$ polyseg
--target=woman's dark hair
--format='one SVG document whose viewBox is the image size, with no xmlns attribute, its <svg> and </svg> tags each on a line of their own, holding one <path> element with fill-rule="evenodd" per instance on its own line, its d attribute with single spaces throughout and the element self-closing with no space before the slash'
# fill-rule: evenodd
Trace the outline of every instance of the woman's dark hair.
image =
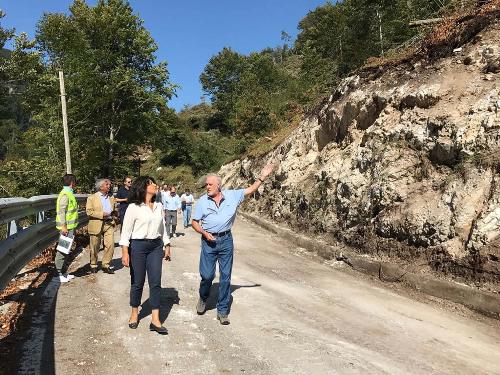
<svg viewBox="0 0 500 375">
<path fill-rule="evenodd" d="M 145 202 L 146 196 L 147 186 L 152 183 L 156 184 L 155 180 L 151 177 L 147 176 L 138 176 L 133 182 L 131 186 L 129 195 L 128 200 L 129 203 L 134 203 L 139 205 Z M 156 194 L 151 198 L 151 202 L 155 202 Z"/>
</svg>

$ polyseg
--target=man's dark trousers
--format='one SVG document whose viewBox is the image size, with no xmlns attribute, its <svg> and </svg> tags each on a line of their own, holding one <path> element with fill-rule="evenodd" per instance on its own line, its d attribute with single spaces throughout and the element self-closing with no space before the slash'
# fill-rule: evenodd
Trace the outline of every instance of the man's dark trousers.
<svg viewBox="0 0 500 375">
<path fill-rule="evenodd" d="M 230 231 L 226 234 L 215 238 L 215 242 L 209 242 L 203 236 L 201 243 L 200 266 L 200 271 L 201 279 L 199 292 L 201 300 L 205 301 L 208 299 L 213 279 L 215 278 L 216 262 L 219 262 L 220 281 L 219 279 L 219 291 L 217 307 L 218 314 L 227 315 L 229 312 L 229 306 L 231 294 L 231 288 L 230 284 L 233 261 L 233 239 Z"/>
<path fill-rule="evenodd" d="M 170 237 L 176 234 L 177 216 L 177 210 L 165 210 L 165 223 L 168 237 L 169 236 Z"/>
</svg>

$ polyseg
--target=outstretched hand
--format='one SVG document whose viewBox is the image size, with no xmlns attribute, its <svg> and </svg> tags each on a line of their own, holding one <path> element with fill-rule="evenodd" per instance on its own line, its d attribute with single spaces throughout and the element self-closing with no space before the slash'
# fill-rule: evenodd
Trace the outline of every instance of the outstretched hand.
<svg viewBox="0 0 500 375">
<path fill-rule="evenodd" d="M 263 168 L 261 172 L 260 177 L 262 180 L 266 179 L 273 171 L 275 167 L 276 166 L 272 163 L 271 163 L 269 164 L 268 164 Z"/>
<path fill-rule="evenodd" d="M 266 178 L 271 174 L 274 169 L 275 165 L 273 163 L 269 163 L 271 164 L 266 165 L 261 171 L 259 179 L 257 180 L 250 186 L 245 189 L 244 194 L 246 196 L 253 194 L 259 187 L 261 183 L 263 183 Z"/>
</svg>

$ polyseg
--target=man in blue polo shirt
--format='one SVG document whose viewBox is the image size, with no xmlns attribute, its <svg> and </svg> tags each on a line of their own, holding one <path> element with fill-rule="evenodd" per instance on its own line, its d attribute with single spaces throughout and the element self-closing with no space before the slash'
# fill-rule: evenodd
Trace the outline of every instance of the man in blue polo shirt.
<svg viewBox="0 0 500 375">
<path fill-rule="evenodd" d="M 230 284 L 233 260 L 233 240 L 231 229 L 235 219 L 237 209 L 247 195 L 253 194 L 270 174 L 275 166 L 271 164 L 263 168 L 259 178 L 250 186 L 244 189 L 226 190 L 221 190 L 221 178 L 213 174 L 207 175 L 205 182 L 207 194 L 200 197 L 196 205 L 192 223 L 193 229 L 202 235 L 201 243 L 200 266 L 199 265 L 201 279 L 199 291 L 199 300 L 196 308 L 199 315 L 204 314 L 212 282 L 215 277 L 216 262 L 218 262 L 220 275 L 218 303 L 217 304 L 217 318 L 221 324 L 226 325 L 230 323 L 228 317 L 231 292 Z"/>
<path fill-rule="evenodd" d="M 176 194 L 176 190 L 175 186 L 171 186 L 169 192 L 162 193 L 162 202 L 164 210 L 165 216 L 166 231 L 169 237 L 177 236 L 176 232 L 177 220 L 177 216 L 181 209 L 181 202 L 180 197 Z"/>
</svg>

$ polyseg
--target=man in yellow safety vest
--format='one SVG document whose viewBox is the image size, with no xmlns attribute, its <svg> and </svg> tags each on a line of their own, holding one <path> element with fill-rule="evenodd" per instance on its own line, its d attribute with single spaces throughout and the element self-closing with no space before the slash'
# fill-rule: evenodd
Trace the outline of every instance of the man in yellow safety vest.
<svg viewBox="0 0 500 375">
<path fill-rule="evenodd" d="M 76 186 L 76 177 L 72 174 L 65 174 L 63 177 L 63 188 L 59 194 L 56 205 L 56 228 L 59 230 L 60 234 L 70 238 L 74 238 L 75 231 L 78 225 L 78 205 L 74 194 L 74 190 Z M 59 280 L 62 283 L 66 283 L 75 277 L 67 273 L 67 255 L 57 250 L 54 261 Z"/>
</svg>

